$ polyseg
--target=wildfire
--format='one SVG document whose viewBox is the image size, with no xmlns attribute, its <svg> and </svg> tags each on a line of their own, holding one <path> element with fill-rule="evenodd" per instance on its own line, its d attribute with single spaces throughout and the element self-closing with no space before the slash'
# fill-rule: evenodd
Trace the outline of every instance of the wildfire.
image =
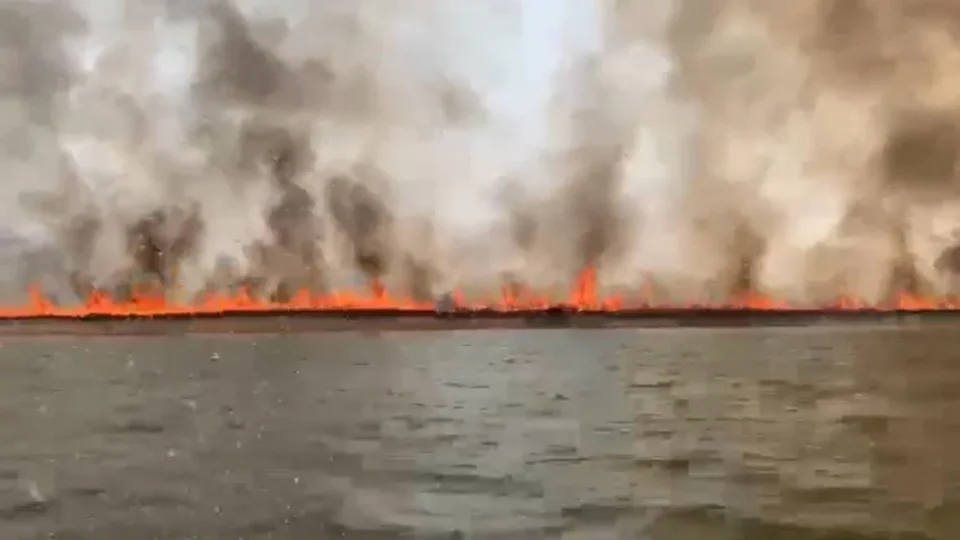
<svg viewBox="0 0 960 540">
<path fill-rule="evenodd" d="M 157 295 L 135 294 L 130 301 L 120 302 L 101 292 L 92 293 L 84 306 L 64 307 L 53 304 L 38 287 L 31 288 L 29 304 L 23 306 L 0 308 L 0 320 L 48 318 L 78 319 L 91 317 L 142 318 L 182 315 L 224 315 L 244 313 L 329 312 L 393 311 L 400 312 L 434 312 L 438 306 L 432 302 L 421 302 L 392 296 L 378 281 L 374 281 L 367 292 L 344 291 L 322 295 L 303 290 L 286 302 L 271 302 L 255 298 L 244 292 L 234 295 L 212 295 L 195 305 L 179 305 Z M 462 294 L 452 293 L 453 308 L 459 310 L 493 311 L 506 313 L 522 311 L 544 311 L 557 308 L 577 312 L 615 312 L 663 309 L 781 311 L 795 311 L 799 309 L 759 295 L 748 295 L 737 301 L 720 305 L 691 303 L 683 306 L 669 306 L 653 304 L 642 294 L 638 299 L 615 296 L 603 297 L 597 292 L 597 277 L 593 270 L 581 272 L 568 300 L 558 303 L 517 288 L 505 288 L 499 297 L 486 302 L 466 302 Z M 882 307 L 871 306 L 845 297 L 832 305 L 822 307 L 822 311 L 907 311 L 960 310 L 960 302 L 935 301 L 901 294 L 893 305 Z"/>
</svg>

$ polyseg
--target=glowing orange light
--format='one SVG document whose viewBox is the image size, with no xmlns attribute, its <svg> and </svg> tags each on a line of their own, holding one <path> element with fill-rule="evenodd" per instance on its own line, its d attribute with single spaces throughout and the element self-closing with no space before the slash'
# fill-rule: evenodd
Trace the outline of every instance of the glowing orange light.
<svg viewBox="0 0 960 540">
<path fill-rule="evenodd" d="M 214 294 L 195 304 L 179 305 L 161 296 L 144 293 L 134 294 L 132 300 L 120 302 L 101 292 L 92 293 L 83 306 L 69 307 L 54 305 L 37 286 L 30 289 L 30 302 L 25 306 L 0 308 L 0 319 L 25 319 L 45 317 L 78 318 L 93 316 L 132 317 L 151 317 L 175 315 L 206 315 L 259 312 L 266 313 L 344 311 L 430 311 L 436 309 L 433 302 L 420 302 L 391 295 L 380 281 L 375 280 L 366 291 L 340 291 L 321 295 L 305 290 L 297 292 L 287 302 L 271 302 L 252 297 L 245 290 L 233 295 Z M 525 287 L 505 287 L 500 298 L 488 302 L 468 303 L 460 291 L 454 291 L 451 296 L 455 308 L 465 310 L 525 311 L 561 308 L 574 311 L 609 312 L 662 308 L 718 309 L 768 311 L 790 311 L 796 308 L 759 295 L 746 295 L 729 304 L 713 305 L 665 306 L 651 304 L 648 292 L 631 299 L 620 296 L 601 296 L 598 291 L 596 271 L 589 269 L 581 273 L 567 300 L 558 303 L 537 295 Z M 960 310 L 960 303 L 901 295 L 895 303 L 882 309 L 906 311 Z M 876 308 L 844 296 L 833 304 L 821 308 L 825 311 L 851 311 Z"/>
</svg>

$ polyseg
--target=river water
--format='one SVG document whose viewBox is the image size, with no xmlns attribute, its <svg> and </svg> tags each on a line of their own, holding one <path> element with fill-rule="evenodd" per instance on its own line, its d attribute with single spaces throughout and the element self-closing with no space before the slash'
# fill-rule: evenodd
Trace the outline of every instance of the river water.
<svg viewBox="0 0 960 540">
<path fill-rule="evenodd" d="M 960 431 L 960 332 L 948 325 L 908 327 L 825 326 L 801 328 L 563 330 L 559 329 L 149 336 L 3 337 L 0 357 L 0 539 L 121 539 L 558 539 L 755 540 L 960 538 L 960 458 L 956 457 Z"/>
</svg>

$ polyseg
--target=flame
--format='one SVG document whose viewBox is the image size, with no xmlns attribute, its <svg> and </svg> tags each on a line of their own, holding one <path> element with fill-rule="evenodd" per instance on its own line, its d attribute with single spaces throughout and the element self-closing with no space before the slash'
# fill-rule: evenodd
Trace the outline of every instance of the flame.
<svg viewBox="0 0 960 540">
<path fill-rule="evenodd" d="M 320 312 L 360 312 L 364 311 L 433 312 L 438 308 L 433 302 L 420 302 L 391 295 L 378 280 L 374 280 L 367 291 L 344 291 L 319 295 L 304 289 L 285 302 L 272 302 L 252 297 L 245 290 L 235 295 L 212 294 L 194 305 L 181 305 L 170 301 L 161 295 L 146 293 L 134 294 L 130 301 L 119 302 L 102 292 L 93 292 L 83 305 L 74 307 L 59 306 L 50 301 L 39 287 L 30 287 L 30 301 L 25 306 L 0 308 L 0 320 L 49 318 L 80 319 L 93 317 L 142 318 L 173 316 L 245 314 L 249 313 Z M 596 270 L 588 269 L 580 274 L 567 300 L 559 303 L 537 295 L 524 287 L 506 287 L 498 298 L 485 302 L 466 302 L 462 293 L 454 292 L 452 296 L 454 309 L 508 313 L 562 309 L 577 312 L 605 312 L 614 313 L 626 311 L 695 309 L 700 310 L 742 310 L 775 312 L 810 311 L 809 308 L 797 308 L 760 295 L 751 294 L 724 304 L 691 303 L 681 306 L 650 303 L 646 290 L 633 299 L 623 296 L 601 296 L 598 291 Z M 960 301 L 933 300 L 902 294 L 889 306 L 872 306 L 845 296 L 817 311 L 905 311 L 910 312 L 960 310 Z"/>
</svg>

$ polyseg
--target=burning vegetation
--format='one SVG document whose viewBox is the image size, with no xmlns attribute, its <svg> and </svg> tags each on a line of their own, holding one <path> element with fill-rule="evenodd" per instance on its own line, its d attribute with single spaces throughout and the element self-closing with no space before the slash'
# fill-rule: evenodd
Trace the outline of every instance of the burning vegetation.
<svg viewBox="0 0 960 540">
<path fill-rule="evenodd" d="M 323 309 L 427 309 L 443 296 L 460 308 L 612 310 L 665 305 L 787 309 L 799 307 L 949 309 L 960 307 L 959 123 L 960 12 L 945 0 L 811 0 L 795 4 L 734 0 L 524 0 L 509 14 L 481 0 L 433 0 L 389 8 L 372 1 L 274 2 L 268 10 L 252 0 L 136 4 L 72 0 L 17 0 L 0 6 L 0 169 L 5 177 L 0 227 L 30 241 L 10 243 L 3 294 L 3 316 L 170 313 Z"/>
</svg>

